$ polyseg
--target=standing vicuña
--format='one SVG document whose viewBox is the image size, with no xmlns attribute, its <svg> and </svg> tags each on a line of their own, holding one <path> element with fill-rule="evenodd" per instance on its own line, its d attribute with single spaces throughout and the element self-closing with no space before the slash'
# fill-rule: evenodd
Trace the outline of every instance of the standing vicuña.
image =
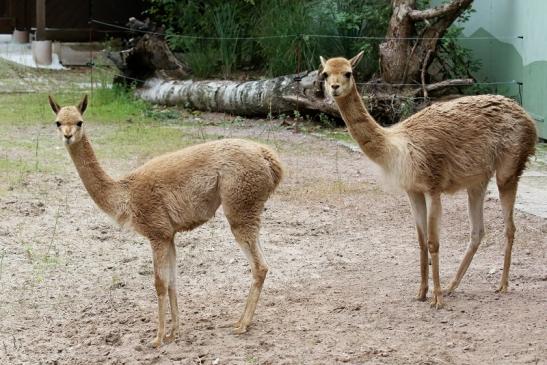
<svg viewBox="0 0 547 365">
<path fill-rule="evenodd" d="M 325 81 L 325 88 L 334 98 L 352 136 L 358 143 L 365 154 L 382 168 L 386 176 L 407 192 L 415 218 L 420 249 L 421 279 L 418 299 L 425 300 L 428 287 L 428 248 L 431 255 L 434 288 L 432 305 L 440 309 L 443 304 L 439 275 L 439 226 L 441 214 L 441 193 L 450 193 L 467 188 L 471 229 L 470 242 L 459 268 L 449 287 L 448 293 L 456 289 L 470 264 L 484 234 L 483 213 L 483 203 L 488 181 L 495 173 L 504 217 L 506 246 L 503 273 L 498 291 L 505 292 L 508 286 L 508 278 L 515 228 L 513 220 L 513 211 L 518 181 L 530 156 L 534 154 L 534 147 L 537 137 L 534 122 L 515 101 L 501 96 L 485 95 L 464 97 L 448 102 L 432 105 L 391 128 L 381 128 L 369 114 L 356 87 L 351 70 L 362 58 L 363 51 L 350 60 L 343 58 L 321 59 L 322 67 L 321 76 Z"/>
<path fill-rule="evenodd" d="M 98 206 L 121 225 L 127 225 L 150 240 L 153 254 L 155 285 L 158 298 L 158 312 L 159 318 L 157 336 L 151 344 L 159 347 L 165 337 L 165 315 L 167 294 L 169 298 L 172 321 L 172 332 L 165 338 L 172 340 L 178 332 L 178 312 L 176 292 L 176 266 L 174 237 L 177 232 L 191 230 L 209 220 L 221 204 L 234 236 L 250 262 L 253 280 L 244 311 L 235 328 L 236 334 L 245 332 L 252 319 L 268 269 L 258 239 L 261 215 L 265 202 L 280 182 L 282 175 L 282 166 L 276 154 L 265 146 L 250 141 L 231 139 L 216 141 L 193 146 L 179 151 L 156 157 L 123 178 L 116 181 L 107 175 L 98 162 L 91 145 L 84 131 L 82 115 L 87 107 L 87 94 L 77 107 L 71 106 L 61 108 L 50 96 L 48 101 L 56 115 L 56 124 L 87 191 Z"/>
</svg>

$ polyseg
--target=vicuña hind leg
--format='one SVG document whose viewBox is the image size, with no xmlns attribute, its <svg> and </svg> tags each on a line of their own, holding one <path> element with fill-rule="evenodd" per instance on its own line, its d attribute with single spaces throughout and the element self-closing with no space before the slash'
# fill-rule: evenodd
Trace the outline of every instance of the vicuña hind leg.
<svg viewBox="0 0 547 365">
<path fill-rule="evenodd" d="M 408 191 L 407 193 L 409 197 L 412 209 L 416 224 L 416 227 L 420 250 L 420 262 L 421 284 L 417 296 L 417 300 L 425 301 L 428 289 L 428 280 L 429 272 L 427 238 L 427 211 L 424 193 L 417 193 Z"/>
<path fill-rule="evenodd" d="M 466 272 L 479 246 L 484 235 L 483 206 L 487 183 L 482 184 L 482 185 L 468 189 L 468 211 L 471 228 L 470 239 L 467 249 L 457 271 L 447 290 L 447 293 L 451 293 L 457 288 Z"/>
<path fill-rule="evenodd" d="M 177 272 L 176 259 L 176 250 L 175 246 L 174 239 L 172 239 L 169 248 L 169 253 L 168 257 L 169 261 L 169 276 L 168 291 L 170 308 L 171 316 L 171 330 L 169 334 L 165 338 L 166 341 L 173 341 L 176 337 L 178 333 L 179 326 L 178 311 L 177 294 L 176 283 Z"/>
<path fill-rule="evenodd" d="M 439 194 L 426 194 L 427 218 L 427 228 L 428 232 L 427 237 L 428 248 L 431 256 L 432 266 L 432 274 L 434 286 L 431 306 L 437 309 L 442 308 L 444 304 L 443 301 L 442 291 L 440 283 L 439 264 L 439 227 L 442 211 L 441 200 Z"/>
<path fill-rule="evenodd" d="M 169 261 L 169 249 L 170 242 L 167 240 L 151 240 L 153 254 L 154 276 L 154 280 L 158 301 L 158 324 L 157 337 L 151 342 L 151 346 L 158 347 L 162 344 L 165 334 L 165 318 L 166 302 L 170 278 Z"/>
<path fill-rule="evenodd" d="M 234 332 L 237 334 L 245 333 L 252 320 L 262 288 L 266 276 L 268 271 L 268 267 L 258 240 L 259 228 L 259 219 L 248 221 L 242 224 L 238 224 L 238 220 L 228 217 L 233 234 L 237 242 L 242 249 L 250 263 L 253 279 L 243 313 L 240 319 L 235 325 Z"/>
<path fill-rule="evenodd" d="M 497 292 L 505 293 L 508 288 L 508 281 L 509 271 L 511 263 L 512 247 L 514 239 L 515 227 L 513 217 L 513 211 L 517 190 L 517 179 L 512 179 L 511 181 L 507 182 L 502 185 L 498 182 L 498 187 L 505 225 L 505 251 L 503 272 L 499 288 L 498 287 Z"/>
</svg>

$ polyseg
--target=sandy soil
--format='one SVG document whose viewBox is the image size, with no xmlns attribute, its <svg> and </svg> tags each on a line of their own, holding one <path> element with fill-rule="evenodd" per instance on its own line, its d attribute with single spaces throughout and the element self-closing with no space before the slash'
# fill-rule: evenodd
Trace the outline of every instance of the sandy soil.
<svg viewBox="0 0 547 365">
<path fill-rule="evenodd" d="M 66 155 L 66 165 L 54 173 L 32 174 L 17 188 L 0 197 L 0 364 L 323 364 L 530 364 L 547 363 L 547 219 L 516 211 L 517 232 L 508 295 L 494 294 L 501 275 L 503 224 L 497 200 L 490 196 L 485 203 L 486 237 L 458 291 L 446 300 L 446 309 L 432 310 L 428 304 L 413 300 L 419 285 L 418 245 L 408 203 L 403 193 L 383 191 L 377 170 L 362 154 L 351 152 L 333 142 L 279 128 L 248 125 L 230 130 L 230 135 L 258 137 L 278 147 L 287 169 L 286 179 L 268 203 L 264 216 L 261 238 L 270 269 L 250 332 L 236 337 L 229 328 L 242 311 L 251 277 L 246 259 L 235 244 L 221 211 L 207 224 L 191 232 L 177 236 L 181 333 L 177 341 L 155 350 L 145 345 L 154 337 L 156 322 L 156 301 L 152 278 L 151 252 L 147 242 L 136 234 L 118 229 L 90 200 Z M 445 196 L 441 250 L 441 280 L 446 285 L 459 264 L 467 243 L 468 227 L 465 195 Z M 137 162 L 110 159 L 104 167 L 115 175 L 136 166 Z M 208 126 L 206 132 L 222 134 L 222 126 Z"/>
</svg>

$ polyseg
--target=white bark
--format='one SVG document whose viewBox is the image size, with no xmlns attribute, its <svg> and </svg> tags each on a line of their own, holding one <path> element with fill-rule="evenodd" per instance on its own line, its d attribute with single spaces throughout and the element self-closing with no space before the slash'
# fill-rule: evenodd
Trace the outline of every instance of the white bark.
<svg viewBox="0 0 547 365">
<path fill-rule="evenodd" d="M 295 110 L 315 110 L 338 116 L 338 111 L 333 101 L 316 96 L 317 88 L 317 71 L 299 74 L 283 76 L 271 79 L 244 82 L 217 80 L 209 81 L 175 80 L 169 80 L 158 77 L 149 78 L 135 93 L 143 99 L 153 103 L 167 105 L 179 105 L 200 110 L 217 111 L 247 116 L 272 115 L 291 112 Z"/>
</svg>

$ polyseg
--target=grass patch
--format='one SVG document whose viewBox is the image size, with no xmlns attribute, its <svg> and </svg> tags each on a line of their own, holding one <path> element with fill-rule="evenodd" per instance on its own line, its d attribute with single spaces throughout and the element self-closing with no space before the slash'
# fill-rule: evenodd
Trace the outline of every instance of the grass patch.
<svg viewBox="0 0 547 365">
<path fill-rule="evenodd" d="M 121 158 L 136 157 L 141 159 L 145 159 L 182 148 L 191 144 L 197 142 L 197 137 L 185 132 L 184 129 L 159 124 L 155 122 L 144 123 L 139 121 L 138 123 L 127 123 L 122 125 L 112 126 L 112 130 L 102 134 L 93 139 L 97 142 L 96 151 L 99 158 L 106 158 L 110 156 L 116 156 L 116 158 Z M 206 139 L 211 139 L 214 137 L 209 137 Z"/>
<path fill-rule="evenodd" d="M 17 93 L 38 93 L 57 92 L 58 90 L 82 92 L 91 88 L 91 81 L 93 81 L 93 87 L 98 88 L 106 86 L 110 84 L 115 72 L 111 67 L 103 67 L 95 68 L 92 78 L 88 68 L 79 68 L 68 70 L 62 70 L 38 69 L 21 65 L 0 58 L 0 93 L 4 94 Z M 100 67 L 104 60 L 99 60 L 96 60 Z"/>
<path fill-rule="evenodd" d="M 150 105 L 143 101 L 136 98 L 128 92 L 118 88 L 104 88 L 95 90 L 90 96 L 90 103 L 87 111 L 84 116 L 85 121 L 112 123 L 126 121 L 130 119 L 149 120 L 155 120 L 155 114 L 150 113 Z M 49 105 L 46 92 L 18 94 L 4 94 L 0 99 L 0 107 L 2 111 L 0 115 L 0 126 L 12 128 L 16 126 L 41 125 L 53 125 L 55 117 Z M 76 91 L 72 90 L 52 93 L 58 103 L 62 106 L 77 105 L 86 91 Z"/>
<path fill-rule="evenodd" d="M 342 129 L 321 129 L 319 133 L 330 139 L 347 143 L 349 143 L 357 145 L 355 141 L 347 131 Z"/>
<path fill-rule="evenodd" d="M 21 185 L 25 180 L 28 175 L 34 171 L 34 164 L 25 160 L 21 158 L 17 159 L 0 158 L 0 176 L 2 177 L 2 181 L 0 184 L 0 193 L 13 189 L 17 186 Z"/>
<path fill-rule="evenodd" d="M 322 200 L 337 197 L 352 195 L 361 195 L 369 191 L 375 191 L 368 183 L 362 182 L 355 182 L 339 180 L 324 180 L 322 179 L 308 183 L 304 183 L 292 189 L 289 194 L 295 199 L 300 200 L 300 199 L 307 200 Z"/>
</svg>

